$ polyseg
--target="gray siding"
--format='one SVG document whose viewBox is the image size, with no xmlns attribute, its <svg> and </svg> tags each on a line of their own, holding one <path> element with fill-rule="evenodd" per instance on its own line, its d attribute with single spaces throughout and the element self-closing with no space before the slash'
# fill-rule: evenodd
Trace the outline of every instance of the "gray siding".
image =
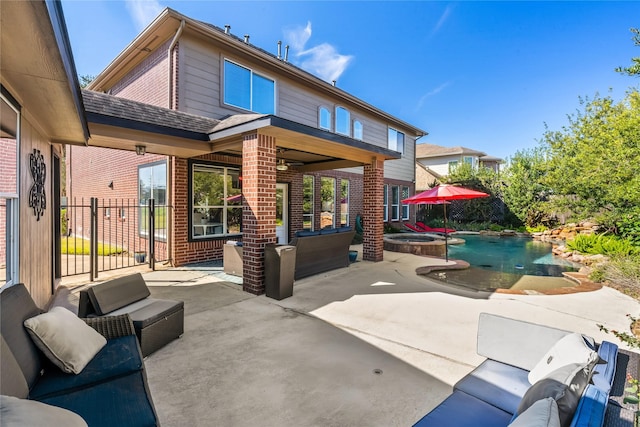
<svg viewBox="0 0 640 427">
<path fill-rule="evenodd" d="M 221 118 L 230 114 L 242 113 L 247 111 L 224 105 L 222 101 L 221 69 L 223 58 L 228 58 L 276 81 L 276 114 L 280 117 L 313 127 L 318 127 L 318 108 L 325 105 L 332 113 L 332 120 L 335 120 L 335 107 L 342 105 L 350 111 L 352 121 L 357 118 L 363 125 L 365 142 L 387 148 L 387 133 L 388 125 L 386 121 L 377 120 L 368 113 L 340 103 L 319 91 L 303 86 L 292 80 L 278 76 L 254 63 L 240 59 L 231 52 L 226 52 L 195 38 L 185 36 L 180 40 L 179 53 L 179 99 L 178 104 L 181 111 L 213 118 Z M 405 134 L 405 153 L 401 159 L 385 162 L 385 178 L 412 181 L 415 175 L 415 143 L 405 129 L 396 128 Z M 362 173 L 362 168 L 349 168 L 349 172 Z"/>
</svg>

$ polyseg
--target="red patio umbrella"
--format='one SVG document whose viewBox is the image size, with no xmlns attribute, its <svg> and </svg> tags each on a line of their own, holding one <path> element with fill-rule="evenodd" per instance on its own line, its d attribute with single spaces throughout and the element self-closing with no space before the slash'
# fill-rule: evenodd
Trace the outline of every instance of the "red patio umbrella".
<svg viewBox="0 0 640 427">
<path fill-rule="evenodd" d="M 444 212 L 445 244 L 445 259 L 448 263 L 448 256 L 447 227 L 446 202 L 453 200 L 473 199 L 474 198 L 489 197 L 489 194 L 482 192 L 448 184 L 442 184 L 403 200 L 402 201 L 403 204 L 443 204 Z"/>
</svg>

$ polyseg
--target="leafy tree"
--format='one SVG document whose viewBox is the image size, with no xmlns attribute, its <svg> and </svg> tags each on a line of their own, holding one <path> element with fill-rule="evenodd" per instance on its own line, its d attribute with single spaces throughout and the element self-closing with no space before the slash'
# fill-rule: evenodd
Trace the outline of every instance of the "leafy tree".
<svg viewBox="0 0 640 427">
<path fill-rule="evenodd" d="M 631 76 L 640 76 L 640 57 L 633 57 L 632 60 L 632 65 L 625 67 L 618 67 L 614 70 L 619 73 L 624 74 Z M 630 30 L 634 35 L 632 38 L 635 46 L 640 46 L 640 29 L 636 28 L 631 28 Z"/>
<path fill-rule="evenodd" d="M 547 163 L 546 151 L 542 146 L 531 149 L 518 151 L 507 160 L 507 165 L 502 175 L 504 186 L 502 191 L 504 200 L 511 213 L 522 223 L 532 226 L 543 222 L 544 212 L 542 203 L 546 201 L 551 191 L 549 187 L 543 184 L 542 180 L 546 173 Z"/>
<path fill-rule="evenodd" d="M 87 87 L 95 78 L 97 76 L 87 75 L 80 75 L 79 78 L 79 83 L 81 88 L 83 89 Z"/>
<path fill-rule="evenodd" d="M 612 212 L 617 216 L 634 207 L 640 205 L 640 174 L 637 173 L 640 162 L 640 93 L 636 90 L 630 90 L 622 101 L 617 103 L 610 97 L 597 97 L 592 100 L 581 100 L 584 111 L 569 116 L 569 124 L 560 131 L 546 131 L 542 141 L 543 147 L 548 150 L 549 156 L 547 172 L 542 180 L 542 184 L 552 188 L 556 194 L 566 196 L 565 201 L 573 205 L 574 212 L 578 212 L 583 216 L 596 216 L 605 212 Z"/>
</svg>

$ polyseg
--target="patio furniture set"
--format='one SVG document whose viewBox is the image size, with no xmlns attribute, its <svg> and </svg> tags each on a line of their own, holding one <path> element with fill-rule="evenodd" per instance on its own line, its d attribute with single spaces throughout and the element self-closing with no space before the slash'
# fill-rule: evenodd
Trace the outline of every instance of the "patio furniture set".
<svg viewBox="0 0 640 427">
<path fill-rule="evenodd" d="M 597 345 L 590 337 L 545 326 L 489 314 L 481 313 L 479 321 L 477 344 L 477 353 L 487 358 L 483 363 L 456 384 L 450 396 L 416 423 L 414 427 L 439 426 L 458 427 L 499 426 L 526 427 L 550 426 L 559 427 L 603 427 L 618 363 L 622 355 L 615 344 L 605 341 Z M 617 383 L 625 381 L 618 376 Z M 614 407 L 608 412 L 616 412 Z M 622 366 L 622 375 L 626 369 Z"/>
<path fill-rule="evenodd" d="M 78 317 L 61 298 L 53 298 L 46 311 L 38 308 L 24 285 L 19 283 L 0 292 L 1 338 L 1 386 L 2 426 L 51 425 L 69 426 L 155 426 L 159 423 L 148 385 L 143 358 L 183 334 L 183 301 L 161 300 L 149 298 L 149 290 L 139 273 L 99 284 L 81 292 L 79 314 L 85 318 Z"/>
</svg>

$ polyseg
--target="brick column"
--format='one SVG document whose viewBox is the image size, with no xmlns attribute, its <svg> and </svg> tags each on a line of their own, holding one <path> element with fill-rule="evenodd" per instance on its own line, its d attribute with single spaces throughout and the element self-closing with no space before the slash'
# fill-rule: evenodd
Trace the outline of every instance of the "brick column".
<svg viewBox="0 0 640 427">
<path fill-rule="evenodd" d="M 384 173 L 384 161 L 379 159 L 373 158 L 371 163 L 364 166 L 363 210 L 363 226 L 364 230 L 363 243 L 363 260 L 378 262 L 383 260 L 383 235 L 384 231 L 383 216 L 383 195 Z"/>
<path fill-rule="evenodd" d="M 256 134 L 244 136 L 243 145 L 242 174 L 243 178 L 242 190 L 245 201 L 243 209 L 243 291 L 258 295 L 265 292 L 264 277 L 264 249 L 267 244 L 276 242 L 275 229 L 276 205 L 276 195 L 275 191 L 276 181 L 276 140 L 272 137 Z"/>
</svg>

